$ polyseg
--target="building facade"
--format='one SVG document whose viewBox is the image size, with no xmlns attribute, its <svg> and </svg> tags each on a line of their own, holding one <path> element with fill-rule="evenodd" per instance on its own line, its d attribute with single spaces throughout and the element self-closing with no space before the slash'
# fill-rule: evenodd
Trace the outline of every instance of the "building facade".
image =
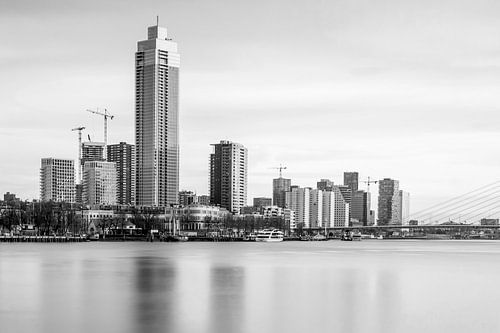
<svg viewBox="0 0 500 333">
<path fill-rule="evenodd" d="M 309 211 L 309 215 L 310 227 L 313 228 L 323 227 L 322 218 L 323 220 L 323 191 L 318 189 L 311 189 L 310 192 Z"/>
<path fill-rule="evenodd" d="M 400 202 L 400 221 L 401 225 L 409 225 L 410 207 L 410 193 L 402 190 L 401 189 L 399 194 Z"/>
<path fill-rule="evenodd" d="M 104 150 L 105 144 L 101 142 L 83 142 L 82 145 L 82 152 L 81 165 L 83 169 L 83 167 L 87 161 L 105 161 L 104 156 Z"/>
<path fill-rule="evenodd" d="M 323 207 L 322 212 L 323 216 L 322 221 L 322 227 L 345 227 L 349 226 L 349 203 L 345 200 L 344 196 L 340 190 L 339 186 L 333 186 L 331 191 L 323 191 Z"/>
<path fill-rule="evenodd" d="M 117 203 L 123 205 L 135 205 L 135 199 L 136 174 L 135 169 L 135 146 L 124 142 L 117 144 L 107 145 L 107 161 L 116 163 L 117 187 L 117 196 L 116 194 Z"/>
<path fill-rule="evenodd" d="M 399 185 L 399 181 L 388 178 L 386 178 L 379 181 L 378 214 L 378 225 L 398 224 L 399 217 L 400 212 Z"/>
<path fill-rule="evenodd" d="M 116 164 L 113 162 L 93 161 L 85 162 L 83 177 L 83 200 L 86 205 L 117 205 L 117 181 Z"/>
<path fill-rule="evenodd" d="M 40 200 L 43 201 L 68 202 L 72 203 L 75 202 L 75 176 L 74 161 L 69 159 L 41 158 L 40 181 Z"/>
<path fill-rule="evenodd" d="M 142 206 L 154 206 L 163 207 L 178 203 L 179 181 L 179 154 L 178 131 L 179 93 L 179 78 L 180 56 L 177 50 L 177 44 L 167 37 L 167 29 L 157 25 L 148 28 L 148 39 L 138 42 L 135 58 L 135 103 L 136 175 L 136 204 Z"/>
<path fill-rule="evenodd" d="M 290 192 L 291 183 L 291 179 L 284 178 L 280 177 L 280 178 L 273 179 L 273 205 L 283 208 L 285 208 L 286 204 L 286 192 Z"/>
<path fill-rule="evenodd" d="M 221 141 L 217 144 L 213 144 L 213 152 L 210 156 L 210 176 L 209 180 L 210 196 L 210 203 L 222 207 L 235 214 L 239 213 L 241 208 L 246 206 L 247 196 L 247 173 L 248 153 L 246 148 L 241 144 L 228 141 Z"/>
</svg>

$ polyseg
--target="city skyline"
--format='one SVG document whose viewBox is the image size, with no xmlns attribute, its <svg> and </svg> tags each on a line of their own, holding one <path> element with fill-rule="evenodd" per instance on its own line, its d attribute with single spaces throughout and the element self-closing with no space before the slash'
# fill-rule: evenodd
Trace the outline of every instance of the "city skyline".
<svg viewBox="0 0 500 333">
<path fill-rule="evenodd" d="M 37 198 L 39 160 L 47 156 L 76 160 L 76 133 L 69 130 L 76 126 L 87 126 L 93 141 L 102 141 L 102 120 L 84 112 L 89 107 L 107 107 L 116 117 L 109 125 L 109 143 L 133 142 L 133 54 L 136 41 L 143 39 L 144 28 L 154 24 L 156 14 L 180 44 L 184 62 L 181 78 L 181 189 L 189 189 L 201 194 L 208 194 L 206 158 L 210 143 L 224 138 L 244 144 L 249 150 L 249 198 L 271 196 L 273 179 L 278 175 L 271 168 L 283 163 L 289 167 L 283 175 L 299 186 L 313 186 L 320 178 L 329 178 L 340 185 L 343 171 L 356 170 L 363 181 L 368 176 L 377 180 L 388 177 L 399 180 L 412 195 L 412 212 L 489 182 L 500 160 L 491 151 L 492 143 L 498 138 L 495 115 L 498 102 L 496 92 L 499 42 L 488 37 L 498 26 L 494 19 L 499 5 L 488 1 L 475 5 L 470 1 L 454 2 L 453 11 L 443 4 L 414 5 L 387 1 L 400 14 L 392 16 L 366 2 L 340 3 L 307 6 L 300 2 L 293 8 L 281 6 L 280 2 L 266 5 L 265 9 L 283 8 L 274 14 L 264 14 L 247 6 L 226 4 L 231 16 L 216 13 L 217 6 L 194 4 L 177 5 L 174 12 L 158 4 L 158 13 L 122 7 L 123 18 L 109 20 L 113 5 L 100 5 L 96 25 L 90 30 L 85 18 L 96 13 L 93 2 L 57 11 L 57 1 L 45 10 L 35 4 L 31 8 L 22 2 L 6 6 L 1 22 L 6 25 L 2 33 L 8 45 L 1 57 L 3 116 L 0 147 L 10 158 L 1 165 L 0 189 L 18 194 L 22 198 Z M 292 63 L 299 59 L 311 59 L 300 69 L 294 67 L 293 75 L 302 79 L 290 84 Z M 28 36 L 35 61 L 27 64 L 24 44 Z M 33 39 L 27 31 L 36 31 L 51 38 Z M 22 19 L 19 33 L 13 35 L 10 27 Z M 71 22 L 71 33 L 64 32 L 59 26 Z M 209 12 L 210 19 L 204 19 L 197 5 Z M 201 22 L 202 30 L 189 26 L 195 19 Z M 457 37 L 454 33 L 460 25 L 462 33 Z M 303 18 L 301 25 L 293 23 L 299 17 Z M 260 68 L 250 66 L 256 59 Z M 41 20 L 51 20 L 41 28 Z M 276 17 L 281 25 L 272 24 Z M 292 136 L 293 132 L 309 134 Z M 229 23 L 234 31 L 226 31 Z M 246 126 L 239 125 L 243 118 Z M 386 19 L 381 25 L 380 16 Z"/>
</svg>

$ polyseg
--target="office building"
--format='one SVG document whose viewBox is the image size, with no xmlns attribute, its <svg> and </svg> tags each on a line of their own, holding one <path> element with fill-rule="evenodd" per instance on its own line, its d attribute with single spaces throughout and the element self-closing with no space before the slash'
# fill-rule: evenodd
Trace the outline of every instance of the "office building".
<svg viewBox="0 0 500 333">
<path fill-rule="evenodd" d="M 378 225 L 398 224 L 399 217 L 400 212 L 399 185 L 399 181 L 387 178 L 386 178 L 379 181 L 379 185 L 378 212 Z"/>
<path fill-rule="evenodd" d="M 344 181 L 343 185 L 348 186 L 350 189 L 352 193 L 358 191 L 358 172 L 344 172 Z"/>
<path fill-rule="evenodd" d="M 124 142 L 117 144 L 107 145 L 107 161 L 116 163 L 117 190 L 116 199 L 118 204 L 123 205 L 135 205 L 135 192 L 136 180 L 135 165 L 136 167 L 135 158 L 135 146 Z"/>
<path fill-rule="evenodd" d="M 135 129 L 136 151 L 136 204 L 142 206 L 167 206 L 178 203 L 179 181 L 179 147 L 178 143 L 179 79 L 180 56 L 177 50 L 177 43 L 167 37 L 167 29 L 157 25 L 148 28 L 148 39 L 138 42 L 135 57 Z"/>
<path fill-rule="evenodd" d="M 284 178 L 280 177 L 280 178 L 273 179 L 273 204 L 278 207 L 285 208 L 286 204 L 286 192 L 290 192 L 291 183 L 291 179 Z"/>
<path fill-rule="evenodd" d="M 41 158 L 40 181 L 40 200 L 43 201 L 67 202 L 71 203 L 75 202 L 75 176 L 74 161 L 66 159 L 46 158 Z"/>
<path fill-rule="evenodd" d="M 231 213 L 238 214 L 241 208 L 246 206 L 247 196 L 247 149 L 241 144 L 228 141 L 221 141 L 217 144 L 213 144 L 213 152 L 210 156 L 210 176 L 209 180 L 210 196 L 210 203 L 225 208 Z"/>
<path fill-rule="evenodd" d="M 88 205 L 117 205 L 117 181 L 116 164 L 113 162 L 93 161 L 89 161 L 84 164 L 83 183 L 83 202 Z"/>
</svg>

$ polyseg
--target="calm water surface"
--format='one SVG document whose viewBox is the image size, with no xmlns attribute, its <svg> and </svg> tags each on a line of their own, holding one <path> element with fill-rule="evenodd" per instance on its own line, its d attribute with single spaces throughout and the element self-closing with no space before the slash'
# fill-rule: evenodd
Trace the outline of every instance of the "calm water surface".
<svg viewBox="0 0 500 333">
<path fill-rule="evenodd" d="M 358 332 L 500 332 L 500 242 L 450 241 L 370 241 L 357 242 L 285 242 L 277 244 L 249 243 L 93 243 L 71 244 L 0 244 L 0 332 Z"/>
</svg>

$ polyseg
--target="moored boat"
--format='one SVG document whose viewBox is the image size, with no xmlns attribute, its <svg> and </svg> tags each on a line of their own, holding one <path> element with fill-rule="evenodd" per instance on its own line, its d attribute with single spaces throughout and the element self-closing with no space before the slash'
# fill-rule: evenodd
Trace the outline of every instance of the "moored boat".
<svg viewBox="0 0 500 333">
<path fill-rule="evenodd" d="M 266 229 L 259 231 L 256 236 L 255 239 L 256 242 L 279 242 L 283 241 L 283 232 L 277 229 Z"/>
</svg>

